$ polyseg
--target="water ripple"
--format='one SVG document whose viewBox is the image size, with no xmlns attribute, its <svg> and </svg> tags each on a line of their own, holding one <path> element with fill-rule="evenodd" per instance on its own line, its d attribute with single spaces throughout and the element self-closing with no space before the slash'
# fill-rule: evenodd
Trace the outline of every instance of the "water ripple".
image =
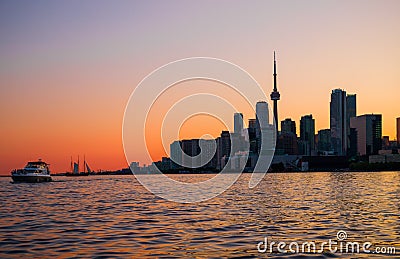
<svg viewBox="0 0 400 259">
<path fill-rule="evenodd" d="M 349 236 L 349 240 L 368 241 L 374 244 L 396 246 L 400 255 L 400 172 L 383 172 L 379 173 L 305 173 L 267 174 L 261 183 L 254 189 L 247 188 L 250 175 L 244 175 L 227 191 L 211 200 L 194 204 L 180 204 L 166 201 L 151 194 L 140 185 L 133 176 L 108 176 L 72 178 L 56 177 L 55 182 L 39 184 L 11 184 L 8 178 L 0 178 L 0 258 L 33 257 L 37 258 L 58 257 L 64 258 L 77 257 L 104 258 L 114 257 L 159 258 L 192 257 L 207 258 L 257 258 L 267 256 L 257 251 L 257 244 L 266 237 L 277 242 L 290 242 L 325 241 L 336 238 L 337 230 L 345 230 Z M 371 257 L 367 254 L 334 254 L 326 251 L 319 254 L 289 254 L 275 253 L 267 255 L 277 258 L 300 258 Z M 174 175 L 174 179 L 186 182 L 200 182 L 210 177 L 203 175 Z"/>
</svg>

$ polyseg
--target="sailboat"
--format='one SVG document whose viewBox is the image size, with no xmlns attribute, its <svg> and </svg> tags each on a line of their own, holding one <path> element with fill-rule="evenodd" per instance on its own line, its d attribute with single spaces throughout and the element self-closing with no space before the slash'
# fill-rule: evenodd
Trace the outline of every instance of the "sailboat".
<svg viewBox="0 0 400 259">
<path fill-rule="evenodd" d="M 85 157 L 84 156 L 83 172 L 79 172 L 80 163 L 79 160 L 79 155 L 78 157 L 78 161 L 76 162 L 74 161 L 73 163 L 71 156 L 71 172 L 68 172 L 64 175 L 69 176 L 87 176 L 93 173 L 90 168 L 85 159 Z"/>
</svg>

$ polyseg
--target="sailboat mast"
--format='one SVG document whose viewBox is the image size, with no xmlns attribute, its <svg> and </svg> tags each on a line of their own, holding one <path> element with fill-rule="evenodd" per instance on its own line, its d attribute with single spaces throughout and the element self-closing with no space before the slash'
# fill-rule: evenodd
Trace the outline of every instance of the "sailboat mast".
<svg viewBox="0 0 400 259">
<path fill-rule="evenodd" d="M 83 167 L 84 169 L 83 171 L 85 174 L 86 170 L 86 165 L 85 154 L 84 157 L 84 163 Z"/>
</svg>

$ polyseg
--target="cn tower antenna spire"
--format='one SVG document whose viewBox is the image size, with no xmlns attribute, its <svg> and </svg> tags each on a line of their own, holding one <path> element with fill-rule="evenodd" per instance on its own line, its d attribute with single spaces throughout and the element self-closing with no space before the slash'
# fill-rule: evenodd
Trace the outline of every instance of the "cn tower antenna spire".
<svg viewBox="0 0 400 259">
<path fill-rule="evenodd" d="M 278 137 L 278 121 L 279 123 L 278 116 L 278 100 L 280 100 L 280 94 L 277 89 L 277 80 L 276 63 L 276 59 L 275 50 L 274 52 L 274 58 L 273 62 L 274 66 L 273 71 L 273 90 L 270 96 L 272 101 L 273 101 L 274 107 L 274 111 L 273 109 L 274 115 L 274 122 L 276 129 L 276 137 Z"/>
<path fill-rule="evenodd" d="M 274 86 L 273 90 L 276 91 L 277 91 L 277 80 L 276 65 L 276 61 L 275 50 L 274 52 L 274 71 L 273 75 L 274 79 Z"/>
</svg>

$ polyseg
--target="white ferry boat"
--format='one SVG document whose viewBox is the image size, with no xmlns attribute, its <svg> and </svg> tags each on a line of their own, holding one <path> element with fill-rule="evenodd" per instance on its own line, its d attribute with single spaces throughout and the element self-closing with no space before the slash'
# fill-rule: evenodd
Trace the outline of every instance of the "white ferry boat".
<svg viewBox="0 0 400 259">
<path fill-rule="evenodd" d="M 48 182 L 52 181 L 52 179 L 50 175 L 49 164 L 45 163 L 40 158 L 38 161 L 28 162 L 26 166 L 22 169 L 16 169 L 11 172 L 11 176 L 14 182 Z"/>
</svg>

